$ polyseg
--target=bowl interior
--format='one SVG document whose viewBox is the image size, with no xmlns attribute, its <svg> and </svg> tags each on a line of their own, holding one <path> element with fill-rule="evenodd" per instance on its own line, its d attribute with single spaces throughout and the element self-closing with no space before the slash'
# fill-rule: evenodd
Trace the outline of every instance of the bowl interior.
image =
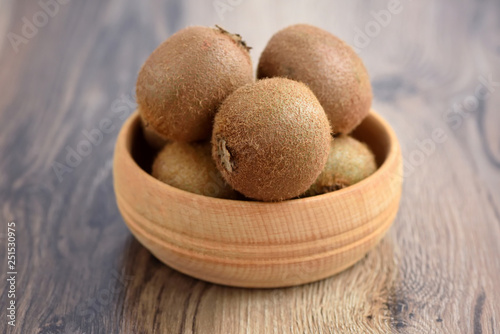
<svg viewBox="0 0 500 334">
<path fill-rule="evenodd" d="M 377 165 L 380 167 L 383 163 L 387 157 L 391 148 L 391 144 L 390 137 L 383 125 L 372 112 L 368 117 L 366 117 L 360 125 L 355 129 L 351 135 L 355 138 L 362 142 L 366 143 L 370 148 L 374 154 L 376 159 Z"/>
<path fill-rule="evenodd" d="M 391 147 L 390 138 L 384 126 L 377 117 L 372 113 L 350 134 L 355 138 L 367 144 L 375 155 L 377 164 L 380 167 L 386 159 Z M 127 139 L 127 150 L 139 167 L 150 175 L 153 161 L 158 151 L 148 145 L 144 138 L 143 130 L 140 124 L 140 118 L 136 116 L 130 129 L 130 135 Z"/>
<path fill-rule="evenodd" d="M 139 116 L 136 116 L 130 128 L 131 132 L 129 137 L 127 137 L 127 150 L 131 155 L 133 159 L 138 165 L 142 169 L 149 174 L 151 174 L 152 166 L 155 157 L 158 152 L 155 149 L 148 145 L 145 139 Z"/>
</svg>

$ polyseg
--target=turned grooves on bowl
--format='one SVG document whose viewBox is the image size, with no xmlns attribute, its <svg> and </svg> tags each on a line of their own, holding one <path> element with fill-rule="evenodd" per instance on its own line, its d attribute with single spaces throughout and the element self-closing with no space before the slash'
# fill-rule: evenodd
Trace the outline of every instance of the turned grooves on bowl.
<svg viewBox="0 0 500 334">
<path fill-rule="evenodd" d="M 401 194 L 402 178 L 402 162 L 399 144 L 390 126 L 373 111 L 352 135 L 367 143 L 376 155 L 379 168 L 374 174 L 357 184 L 332 193 L 275 203 L 269 203 L 218 199 L 194 194 L 174 188 L 155 179 L 147 172 L 154 154 L 144 143 L 137 112 L 131 116 L 122 127 L 116 144 L 113 169 L 115 190 L 118 207 L 127 225 L 136 238 L 159 259 L 176 270 L 200 279 L 226 285 L 246 287 L 280 287 L 301 284 L 325 278 L 345 269 L 358 261 L 377 244 L 391 225 L 396 215 Z"/>
</svg>

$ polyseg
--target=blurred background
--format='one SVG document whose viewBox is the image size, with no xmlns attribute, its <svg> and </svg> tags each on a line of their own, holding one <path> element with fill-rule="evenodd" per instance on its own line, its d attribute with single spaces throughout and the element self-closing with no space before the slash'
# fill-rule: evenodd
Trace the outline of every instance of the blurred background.
<svg viewBox="0 0 500 334">
<path fill-rule="evenodd" d="M 500 327 L 500 245 L 500 40 L 500 2 L 496 0 L 470 1 L 360 1 L 292 0 L 139 1 L 123 0 L 95 1 L 57 0 L 24 1 L 0 0 L 0 159 L 1 260 L 6 259 L 7 222 L 17 223 L 17 327 L 11 327 L 2 316 L 0 327 L 10 333 L 196 333 L 282 332 L 299 333 L 361 332 L 454 332 L 495 333 Z M 368 68 L 374 92 L 373 106 L 394 128 L 402 145 L 405 175 L 403 197 L 396 222 L 379 246 L 352 268 L 329 279 L 299 287 L 273 290 L 243 290 L 213 285 L 182 275 L 160 263 L 130 235 L 116 207 L 112 179 L 113 149 L 120 125 L 135 111 L 135 83 L 140 66 L 160 43 L 178 30 L 190 25 L 221 26 L 233 33 L 240 33 L 250 47 L 255 68 L 260 54 L 273 33 L 293 23 L 310 23 L 332 32 L 354 48 Z M 99 141 L 88 143 L 88 134 L 105 123 L 109 125 Z M 8 307 L 7 285 L 3 279 L 1 311 Z"/>
</svg>

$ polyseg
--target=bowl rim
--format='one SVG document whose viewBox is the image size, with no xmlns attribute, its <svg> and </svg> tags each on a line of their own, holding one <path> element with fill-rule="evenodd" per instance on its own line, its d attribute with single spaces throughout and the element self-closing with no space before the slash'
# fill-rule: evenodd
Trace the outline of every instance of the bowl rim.
<svg viewBox="0 0 500 334">
<path fill-rule="evenodd" d="M 327 197 L 331 199 L 342 196 L 350 192 L 356 191 L 367 183 L 379 174 L 386 172 L 397 158 L 399 144 L 396 134 L 388 122 L 374 110 L 371 108 L 367 117 L 373 117 L 376 122 L 380 123 L 387 135 L 389 147 L 385 159 L 375 172 L 366 178 L 355 184 L 335 191 L 308 197 L 294 198 L 278 202 L 248 201 L 233 199 L 227 199 L 211 197 L 186 191 L 172 186 L 157 179 L 140 167 L 136 160 L 133 158 L 131 150 L 127 142 L 130 133 L 141 119 L 137 108 L 127 119 L 123 125 L 118 135 L 116 146 L 121 146 L 126 154 L 126 158 L 132 162 L 139 170 L 140 176 L 150 182 L 155 182 L 166 191 L 173 193 L 179 192 L 179 194 L 192 196 L 198 200 L 214 203 L 224 203 L 227 205 L 234 204 L 243 205 L 248 207 L 286 205 L 292 205 L 299 201 L 305 204 L 323 200 Z"/>
</svg>

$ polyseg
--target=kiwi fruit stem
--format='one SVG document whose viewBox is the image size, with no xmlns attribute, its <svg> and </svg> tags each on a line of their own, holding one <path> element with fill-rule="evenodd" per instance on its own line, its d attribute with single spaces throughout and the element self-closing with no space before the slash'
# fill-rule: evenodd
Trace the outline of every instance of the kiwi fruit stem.
<svg viewBox="0 0 500 334">
<path fill-rule="evenodd" d="M 222 165 L 230 174 L 233 170 L 233 168 L 231 160 L 231 155 L 226 146 L 226 141 L 222 138 L 221 137 L 217 137 L 217 152 L 221 162 Z"/>
<path fill-rule="evenodd" d="M 249 46 L 248 46 L 244 40 L 242 38 L 240 34 L 233 34 L 226 30 L 220 26 L 219 25 L 215 25 L 216 28 L 222 33 L 227 35 L 236 43 L 241 46 L 248 52 L 253 48 Z"/>
</svg>

